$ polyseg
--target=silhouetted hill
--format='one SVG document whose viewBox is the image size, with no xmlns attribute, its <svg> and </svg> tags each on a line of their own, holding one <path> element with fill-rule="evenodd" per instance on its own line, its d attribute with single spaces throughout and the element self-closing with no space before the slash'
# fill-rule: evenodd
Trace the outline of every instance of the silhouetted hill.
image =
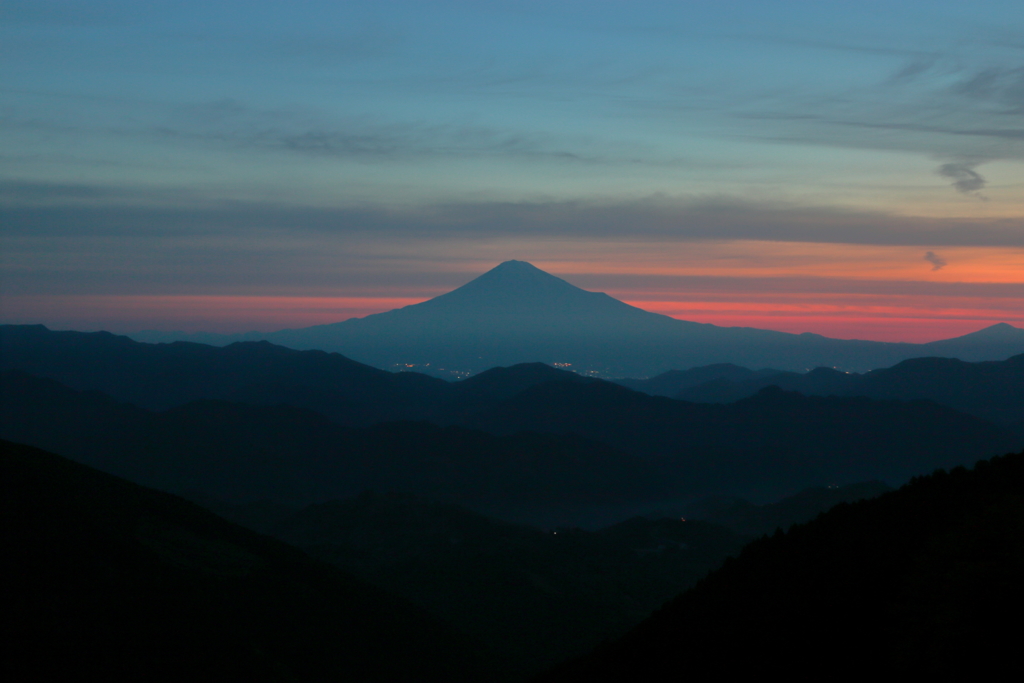
<svg viewBox="0 0 1024 683">
<path fill-rule="evenodd" d="M 564 363 L 582 373 L 610 377 L 647 377 L 670 370 L 720 363 L 803 371 L 820 365 L 858 372 L 888 366 L 907 358 L 926 355 L 948 355 L 976 360 L 1001 359 L 1024 351 L 1024 331 L 1007 325 L 941 343 L 926 345 L 831 339 L 815 334 L 793 334 L 750 328 L 730 328 L 679 320 L 633 307 L 602 293 L 584 291 L 523 261 L 507 261 L 455 290 L 416 305 L 342 322 L 261 334 L 188 336 L 184 338 L 219 344 L 258 338 L 293 348 L 332 350 L 376 367 L 392 369 L 411 367 L 434 374 L 475 373 L 493 367 L 529 362 Z M 148 332 L 136 336 L 147 341 L 165 341 L 183 336 Z"/>
<path fill-rule="evenodd" d="M 935 356 L 939 357 L 956 358 L 964 361 L 973 362 L 1002 359 L 1022 353 L 1020 343 L 1024 335 L 1024 330 L 1005 323 L 998 323 L 959 337 L 931 342 L 921 345 L 921 352 L 913 355 L 921 357 Z"/>
<path fill-rule="evenodd" d="M 119 400 L 153 410 L 162 410 L 196 400 L 213 399 L 266 405 L 285 404 L 312 409 L 342 424 L 361 425 L 390 420 L 421 418 L 449 388 L 447 382 L 416 373 L 391 373 L 367 366 L 335 353 L 316 351 L 301 352 L 263 342 L 237 343 L 221 348 L 196 343 L 146 344 L 108 333 L 54 332 L 42 326 L 0 325 L 0 370 L 19 370 L 55 380 L 77 390 L 99 390 Z"/>
<path fill-rule="evenodd" d="M 1024 604 L 1024 453 L 980 462 L 972 472 L 961 468 L 917 479 L 903 488 L 870 501 L 839 505 L 815 521 L 748 545 L 739 556 L 660 610 L 625 637 L 539 679 L 550 682 L 694 679 L 760 677 L 767 671 L 784 672 L 788 678 L 860 680 L 879 675 L 945 680 L 1018 679 L 1024 670 L 1017 653 L 1018 632 L 1013 622 Z"/>
<path fill-rule="evenodd" d="M 104 411 L 103 419 L 85 418 L 110 402 L 81 400 L 79 409 L 62 408 L 62 418 L 4 416 L 10 435 L 75 457 L 138 454 L 112 471 L 139 481 L 176 490 L 204 489 L 216 472 L 217 494 L 324 500 L 358 492 L 363 487 L 411 491 L 468 504 L 494 493 L 494 501 L 587 499 L 573 472 L 594 457 L 596 482 L 624 478 L 611 486 L 611 501 L 647 500 L 670 489 L 677 495 L 736 494 L 764 500 L 810 487 L 880 478 L 894 484 L 935 467 L 970 463 L 976 458 L 1019 447 L 1021 437 L 923 402 L 884 404 L 852 398 L 805 398 L 770 392 L 728 406 L 700 405 L 650 396 L 539 364 L 497 368 L 455 384 L 411 373 L 385 373 L 334 354 L 296 351 L 259 342 L 220 348 L 192 344 L 152 345 L 102 333 L 57 333 L 31 326 L 0 327 L 0 365 L 36 369 L 85 389 L 110 389 L 118 400 L 175 408 L 155 421 L 124 406 Z M 779 373 L 770 381 L 825 393 L 843 393 L 858 383 L 880 398 L 936 396 L 975 412 L 1011 418 L 1022 401 L 1021 358 L 976 364 L 939 359 L 918 359 L 859 377 L 822 368 L 806 375 Z M 388 419 L 415 417 L 451 427 L 460 426 L 504 436 L 535 432 L 496 442 L 481 434 L 420 426 L 381 426 L 374 431 L 337 433 L 333 424 L 300 409 L 310 409 L 343 425 L 381 424 Z M 187 438 L 195 445 L 193 461 L 177 471 L 154 455 Z M 572 438 L 576 434 L 648 461 L 632 477 L 623 456 Z M 38 410 L 70 400 L 58 394 L 32 394 Z M 263 412 L 223 403 L 224 395 L 257 405 Z M 231 475 L 255 454 L 262 454 L 242 477 Z M 146 478 L 150 466 L 163 468 L 159 478 Z M 185 400 L 219 399 L 186 407 Z M 491 450 L 503 454 L 501 460 L 484 457 Z M 120 446 L 108 448 L 105 440 L 112 435 Z M 542 433 L 563 435 L 561 444 Z M 77 425 L 63 431 L 50 425 Z"/>
<path fill-rule="evenodd" d="M 771 533 L 780 528 L 784 531 L 794 524 L 805 523 L 838 504 L 873 498 L 892 490 L 888 485 L 877 481 L 849 484 L 844 486 L 814 487 L 785 498 L 775 503 L 756 505 L 744 500 L 723 501 L 717 505 L 712 501 L 704 501 L 702 510 L 691 510 L 693 516 L 728 528 L 744 536 L 755 537 Z"/>
<path fill-rule="evenodd" d="M 949 358 L 917 358 L 904 361 L 890 368 L 879 369 L 863 374 L 843 373 L 827 368 L 819 368 L 806 374 L 782 373 L 770 376 L 733 380 L 723 378 L 681 390 L 675 397 L 684 400 L 707 402 L 730 402 L 750 396 L 767 386 L 775 386 L 809 395 L 866 396 L 871 398 L 908 400 L 927 399 L 988 420 L 1024 428 L 1024 354 L 1006 360 L 971 363 Z"/>
<path fill-rule="evenodd" d="M 584 653 L 602 641 L 621 635 L 672 596 L 694 583 L 742 545 L 737 535 L 712 524 L 674 519 L 649 520 L 637 519 L 593 533 L 570 528 L 548 531 L 500 522 L 456 506 L 431 502 L 405 495 L 377 495 L 366 493 L 355 498 L 312 506 L 296 512 L 279 511 L 269 517 L 265 506 L 243 506 L 224 510 L 228 517 L 285 540 L 372 583 L 414 601 L 490 646 L 526 677 L 566 658 Z"/>
<path fill-rule="evenodd" d="M 688 370 L 672 370 L 648 379 L 636 379 L 626 378 L 610 380 L 616 384 L 651 395 L 671 397 L 677 397 L 683 390 L 719 381 L 730 383 L 736 383 L 748 380 L 759 380 L 781 374 L 782 371 L 764 369 L 755 371 L 729 363 L 722 363 L 692 368 Z"/>
<path fill-rule="evenodd" d="M 453 393 L 471 406 L 480 406 L 508 399 L 539 384 L 551 381 L 562 381 L 592 383 L 600 381 L 582 376 L 572 372 L 558 369 L 542 363 L 524 363 L 515 366 L 493 368 L 456 383 L 452 385 Z"/>
<path fill-rule="evenodd" d="M 907 360 L 893 367 L 866 373 L 855 391 L 861 395 L 875 398 L 908 400 L 925 398 L 989 420 L 1024 427 L 1024 353 L 1003 361 L 990 361 L 971 363 L 949 358 L 920 358 Z"/>
<path fill-rule="evenodd" d="M 409 491 L 502 514 L 524 514 L 523 505 L 556 506 L 611 505 L 722 493 L 768 500 L 814 486 L 880 479 L 896 483 L 939 466 L 954 466 L 1021 445 L 1019 437 L 988 423 L 927 402 L 882 402 L 863 398 L 807 397 L 770 388 L 749 399 L 730 405 L 694 404 L 641 394 L 606 382 L 548 381 L 482 408 L 456 426 L 441 427 L 425 423 L 382 423 L 366 429 L 343 428 L 317 413 L 288 406 L 256 406 L 218 401 L 196 401 L 156 414 L 95 394 L 75 392 L 51 381 L 11 371 L 0 378 L 0 436 L 47 448 L 145 484 L 177 492 L 198 491 L 228 499 L 266 499 L 312 502 L 353 495 L 363 489 Z"/>
<path fill-rule="evenodd" d="M 978 458 L 1019 447 L 1022 438 L 994 425 L 929 402 L 878 401 L 857 397 L 808 397 L 774 388 L 765 389 L 755 396 L 729 405 L 697 404 L 646 395 L 604 382 L 592 384 L 548 381 L 474 415 L 464 424 L 500 435 L 525 431 L 581 435 L 658 463 L 669 478 L 687 492 L 724 492 L 770 499 L 816 485 L 843 484 L 875 479 L 897 483 L 931 469 L 971 463 Z"/>
<path fill-rule="evenodd" d="M 210 400 L 189 403 L 164 412 L 153 412 L 115 401 L 97 392 L 78 392 L 51 381 L 16 371 L 0 374 L 0 436 L 46 448 L 137 482 L 180 493 L 197 492 L 227 500 L 270 500 L 305 503 L 342 498 L 366 489 L 414 492 L 434 498 L 495 509 L 551 505 L 601 505 L 663 497 L 666 487 L 651 467 L 634 457 L 579 437 L 527 433 L 500 437 L 461 428 L 410 422 L 388 423 L 365 429 L 343 428 L 317 413 L 288 406 L 255 406 Z"/>
<path fill-rule="evenodd" d="M 600 381 L 538 363 L 492 369 L 453 384 L 412 372 L 390 373 L 357 363 L 339 355 L 313 351 L 300 352 L 262 342 L 241 343 L 221 348 L 189 343 L 146 344 L 106 333 L 52 332 L 41 326 L 0 326 L 0 369 L 16 369 L 54 379 L 78 390 L 100 390 L 119 400 L 158 410 L 205 398 L 265 405 L 287 404 L 312 410 L 345 425 L 358 426 L 403 419 L 426 420 L 439 424 L 471 424 L 477 415 L 535 386 L 553 380 L 580 381 L 597 393 L 607 393 Z M 651 380 L 617 380 L 621 384 L 649 393 L 666 393 L 681 383 L 689 385 L 676 398 L 698 402 L 733 402 L 753 395 L 770 385 L 810 395 L 866 396 L 881 399 L 929 399 L 982 418 L 1017 427 L 1024 421 L 1024 355 L 1005 361 L 974 363 L 939 358 L 907 360 L 893 367 L 859 375 L 821 367 L 805 374 L 766 370 L 753 372 L 727 364 L 667 374 Z"/>
<path fill-rule="evenodd" d="M 177 497 L 147 489 L 37 449 L 0 441 L 0 497 L 3 510 L 4 593 L 3 638 L 5 649 L 2 668 L 10 681 L 88 680 L 121 681 L 322 681 L 497 680 L 485 667 L 479 646 L 417 608 L 278 541 L 248 531 Z"/>
<path fill-rule="evenodd" d="M 4 325 L 0 327 L 0 370 L 18 370 L 54 380 L 77 390 L 98 390 L 116 399 L 152 410 L 164 410 L 197 400 L 210 399 L 262 405 L 285 404 L 312 410 L 346 426 L 364 426 L 387 421 L 428 419 L 443 424 L 455 424 L 466 415 L 542 382 L 557 379 L 586 381 L 585 377 L 535 362 L 507 368 L 495 368 L 455 384 L 414 372 L 391 373 L 358 363 L 333 352 L 298 351 L 264 342 L 239 342 L 220 348 L 196 343 L 148 344 L 108 333 L 54 332 L 42 326 Z"/>
<path fill-rule="evenodd" d="M 851 379 L 861 376 L 854 373 L 840 372 L 831 368 L 814 368 L 806 373 L 784 372 L 734 379 L 722 377 L 701 384 L 685 387 L 672 396 L 677 399 L 705 403 L 729 403 L 752 396 L 766 387 L 773 386 L 789 391 L 798 391 L 806 395 L 846 395 L 845 390 L 852 386 Z"/>
</svg>

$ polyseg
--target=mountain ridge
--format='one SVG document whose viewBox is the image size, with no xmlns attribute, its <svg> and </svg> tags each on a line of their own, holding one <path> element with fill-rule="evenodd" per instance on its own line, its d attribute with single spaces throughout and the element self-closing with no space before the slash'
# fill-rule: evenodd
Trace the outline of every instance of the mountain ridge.
<svg viewBox="0 0 1024 683">
<path fill-rule="evenodd" d="M 860 372 L 890 365 L 913 356 L 934 355 L 957 357 L 967 360 L 998 360 L 1024 351 L 1024 330 L 1003 323 L 960 337 L 921 344 L 835 339 L 811 333 L 796 334 L 746 327 L 725 327 L 677 319 L 632 306 L 601 292 L 589 292 L 523 261 L 506 261 L 454 290 L 420 303 L 360 318 L 302 328 L 235 335 L 136 333 L 133 338 L 149 342 L 184 338 L 216 344 L 261 339 L 292 348 L 336 351 L 374 367 L 390 369 L 408 367 L 437 376 L 463 377 L 494 367 L 537 361 L 559 363 L 580 373 L 603 377 L 639 377 L 717 363 L 806 371 L 819 365 Z"/>
<path fill-rule="evenodd" d="M 573 376 L 512 386 L 489 396 L 470 392 L 469 402 L 453 401 L 441 422 L 382 422 L 363 428 L 346 427 L 313 410 L 278 403 L 246 404 L 204 397 L 157 413 L 92 392 L 84 392 L 17 370 L 0 372 L 0 436 L 49 449 L 143 483 L 179 492 L 202 491 L 226 500 L 272 500 L 303 503 L 350 495 L 366 488 L 412 492 L 524 519 L 535 514 L 591 519 L 597 508 L 636 509 L 669 500 L 730 493 L 762 501 L 816 485 L 881 479 L 896 483 L 933 467 L 963 464 L 1020 445 L 1021 437 L 1004 428 L 927 401 L 880 401 L 857 397 L 808 397 L 772 388 L 732 405 L 695 404 L 647 395 L 606 382 Z"/>
</svg>

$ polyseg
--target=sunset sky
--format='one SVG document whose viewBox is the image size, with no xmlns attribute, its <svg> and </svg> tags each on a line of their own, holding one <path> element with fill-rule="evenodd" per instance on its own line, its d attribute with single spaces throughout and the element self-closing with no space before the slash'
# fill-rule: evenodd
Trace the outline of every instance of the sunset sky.
<svg viewBox="0 0 1024 683">
<path fill-rule="evenodd" d="M 504 260 L 523 259 L 576 285 L 682 319 L 856 338 L 921 342 L 963 334 L 1000 321 L 1024 327 L 1024 2 L 890 2 L 569 2 L 431 2 L 87 1 L 4 0 L 0 11 L 0 322 L 45 324 L 56 329 L 263 331 L 331 322 L 414 303 L 450 290 Z"/>
</svg>

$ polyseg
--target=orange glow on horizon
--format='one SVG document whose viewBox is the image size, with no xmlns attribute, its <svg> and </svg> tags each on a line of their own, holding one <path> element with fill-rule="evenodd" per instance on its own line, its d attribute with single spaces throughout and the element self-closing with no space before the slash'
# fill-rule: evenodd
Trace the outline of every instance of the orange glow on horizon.
<svg viewBox="0 0 1024 683">
<path fill-rule="evenodd" d="M 780 277 L 836 278 L 854 280 L 870 280 L 981 283 L 1024 283 L 1024 249 L 983 247 L 921 247 L 734 240 L 726 242 L 707 242 L 667 245 L 660 251 L 645 249 L 642 255 L 632 254 L 626 246 L 624 253 L 610 259 L 609 253 L 616 254 L 616 245 L 604 245 L 605 253 L 587 253 L 582 260 L 536 261 L 535 265 L 549 272 L 570 275 L 688 276 L 773 278 Z M 924 257 L 930 251 L 947 264 L 937 268 Z"/>
<path fill-rule="evenodd" d="M 831 337 L 913 342 L 925 342 L 962 335 L 1001 321 L 1024 328 L 1024 310 L 1019 299 L 995 299 L 947 298 L 938 303 L 933 297 L 886 297 L 844 294 L 827 295 L 771 293 L 729 293 L 699 300 L 625 299 L 628 304 L 676 318 L 725 326 L 755 327 L 795 333 L 812 332 Z M 3 306 L 5 322 L 46 324 L 56 329 L 105 330 L 122 333 L 151 329 L 232 333 L 254 331 L 263 332 L 339 322 L 425 301 L 419 297 L 129 296 L 78 295 L 5 297 Z"/>
<path fill-rule="evenodd" d="M 727 326 L 755 327 L 796 333 L 811 332 L 833 337 L 891 341 L 923 342 L 958 336 L 1001 321 L 1024 328 L 1024 248 L 937 247 L 768 242 L 747 240 L 666 243 L 572 242 L 553 240 L 542 244 L 496 243 L 467 255 L 453 244 L 451 261 L 434 262 L 426 272 L 448 274 L 445 284 L 433 276 L 430 287 L 415 284 L 416 259 L 400 260 L 403 277 L 391 283 L 384 276 L 346 296 L 331 296 L 329 283 L 306 295 L 274 296 L 262 292 L 200 295 L 4 295 L 0 300 L 3 321 L 13 323 L 42 323 L 54 328 L 132 332 L 149 329 L 230 333 L 264 332 L 338 322 L 414 304 L 455 288 L 509 258 L 523 259 L 586 290 L 600 291 L 644 309 L 681 319 Z M 397 265 L 391 260 L 379 264 L 383 273 Z"/>
<path fill-rule="evenodd" d="M 76 295 L 72 296 L 38 296 L 4 297 L 4 319 L 26 323 L 62 317 L 68 319 L 73 329 L 102 329 L 118 332 L 134 332 L 146 329 L 175 330 L 189 333 L 198 331 L 228 333 L 255 331 L 265 332 L 292 327 L 302 327 L 339 322 L 354 317 L 361 317 L 422 302 L 424 297 L 316 297 L 145 295 L 128 296 L 114 295 Z M 126 319 L 132 321 L 131 326 L 124 324 Z M 52 324 L 59 329 L 65 328 L 59 324 Z"/>
<path fill-rule="evenodd" d="M 730 327 L 752 327 L 794 333 L 812 332 L 833 338 L 920 343 L 963 335 L 1000 322 L 1005 322 L 1024 328 L 1024 317 L 1019 310 L 979 309 L 934 309 L 903 306 L 845 306 L 832 304 L 780 303 L 753 305 L 748 302 L 726 302 L 628 301 L 630 305 L 679 319 Z"/>
</svg>

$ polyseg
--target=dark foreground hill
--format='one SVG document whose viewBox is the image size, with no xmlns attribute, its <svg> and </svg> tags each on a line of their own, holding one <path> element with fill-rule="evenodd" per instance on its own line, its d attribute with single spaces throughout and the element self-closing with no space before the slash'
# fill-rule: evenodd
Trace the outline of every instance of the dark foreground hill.
<svg viewBox="0 0 1024 683">
<path fill-rule="evenodd" d="M 812 522 L 748 545 L 742 553 L 621 639 L 595 651 L 592 655 L 554 670 L 539 680 L 555 683 L 634 680 L 659 681 L 758 678 L 771 671 L 796 680 L 864 680 L 882 673 L 902 678 L 949 680 L 1014 680 L 1024 674 L 1019 654 L 1019 620 L 1024 604 L 1024 453 L 981 462 L 972 470 L 941 471 L 874 500 L 840 505 Z"/>
<path fill-rule="evenodd" d="M 424 612 L 280 542 L 248 531 L 177 497 L 147 489 L 40 450 L 0 441 L 0 499 L 3 511 L 4 612 L 2 637 L 6 651 L 1 665 L 7 680 L 200 681 L 463 681 L 496 680 L 483 665 L 479 648 Z"/>
</svg>

